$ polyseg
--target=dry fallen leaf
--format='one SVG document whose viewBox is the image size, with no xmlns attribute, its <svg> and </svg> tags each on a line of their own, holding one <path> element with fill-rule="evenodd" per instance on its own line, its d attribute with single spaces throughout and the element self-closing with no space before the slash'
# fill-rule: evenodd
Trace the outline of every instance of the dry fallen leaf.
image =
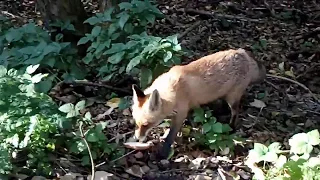
<svg viewBox="0 0 320 180">
<path fill-rule="evenodd" d="M 126 172 L 132 175 L 137 177 L 142 178 L 143 174 L 144 176 L 144 172 L 143 170 L 140 166 L 136 165 L 133 165 L 133 166 L 125 170 Z"/>
<path fill-rule="evenodd" d="M 250 106 L 258 108 L 262 108 L 266 107 L 266 105 L 263 101 L 256 99 L 254 99 L 254 101 L 250 103 Z"/>
<path fill-rule="evenodd" d="M 95 178 L 93 179 L 102 180 L 109 180 L 118 179 L 111 173 L 110 173 L 103 171 L 96 171 L 95 174 Z M 88 175 L 87 179 L 89 179 L 87 180 L 91 179 L 91 175 Z"/>
<path fill-rule="evenodd" d="M 117 108 L 120 102 L 120 98 L 113 98 L 109 100 L 106 104 L 108 106 L 112 108 Z"/>
</svg>

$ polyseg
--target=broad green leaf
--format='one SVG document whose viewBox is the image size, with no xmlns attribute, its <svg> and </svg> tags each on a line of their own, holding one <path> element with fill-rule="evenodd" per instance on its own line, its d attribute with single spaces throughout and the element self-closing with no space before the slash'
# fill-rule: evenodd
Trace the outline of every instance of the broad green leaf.
<svg viewBox="0 0 320 180">
<path fill-rule="evenodd" d="M 277 158 L 278 160 L 278 155 L 274 152 L 268 152 L 264 155 L 264 159 L 263 157 L 264 161 L 269 162 L 276 162 Z"/>
<path fill-rule="evenodd" d="M 268 148 L 264 145 L 260 143 L 254 143 L 254 149 L 253 149 L 257 154 L 258 152 L 258 154 L 260 157 L 264 155 L 268 152 Z"/>
<path fill-rule="evenodd" d="M 139 56 L 134 57 L 136 58 L 131 59 L 127 66 L 126 71 L 128 73 L 136 66 L 139 64 L 141 63 L 139 62 L 143 59 L 142 58 L 139 54 Z"/>
<path fill-rule="evenodd" d="M 99 22 L 101 21 L 96 17 L 94 16 L 92 17 L 91 17 L 84 21 L 84 23 L 89 23 L 90 25 L 94 25 L 98 23 Z"/>
<path fill-rule="evenodd" d="M 222 133 L 223 131 L 223 127 L 221 123 L 218 122 L 211 125 L 211 127 L 212 131 L 216 133 Z"/>
<path fill-rule="evenodd" d="M 212 128 L 211 124 L 210 123 L 207 123 L 203 124 L 203 132 L 205 133 L 209 132 Z"/>
<path fill-rule="evenodd" d="M 87 155 L 86 155 L 82 157 L 81 160 L 81 165 L 86 166 L 90 165 L 91 164 L 90 159 L 91 158 Z"/>
<path fill-rule="evenodd" d="M 108 62 L 113 63 L 111 64 L 116 64 L 120 63 L 123 58 L 123 57 L 125 53 L 125 51 L 120 51 L 122 52 L 119 52 L 115 54 L 114 54 L 108 58 Z"/>
<path fill-rule="evenodd" d="M 320 135 L 318 130 L 316 129 L 314 130 L 313 130 L 307 133 L 307 134 L 309 138 L 309 143 L 314 146 L 317 145 L 319 145 L 320 143 Z"/>
<path fill-rule="evenodd" d="M 169 61 L 172 57 L 172 53 L 169 51 L 167 51 L 165 56 L 164 57 L 164 62 L 165 62 Z"/>
<path fill-rule="evenodd" d="M 47 76 L 48 76 L 48 74 L 44 74 L 38 73 L 40 74 L 37 74 L 33 76 L 32 77 L 31 81 L 33 82 L 31 83 L 39 83 L 42 79 L 43 78 Z"/>
<path fill-rule="evenodd" d="M 88 142 L 95 142 L 99 141 L 99 137 L 98 137 L 96 132 L 92 130 L 93 131 L 89 131 L 86 137 L 86 138 Z"/>
<path fill-rule="evenodd" d="M 268 146 L 268 148 L 269 152 L 273 152 L 278 153 L 280 151 L 281 145 L 279 142 L 274 142 Z"/>
<path fill-rule="evenodd" d="M 74 117 L 78 115 L 79 115 L 78 111 L 76 111 L 73 109 L 67 113 L 66 118 L 69 118 Z"/>
<path fill-rule="evenodd" d="M 31 65 L 26 68 L 26 73 L 31 74 L 35 72 L 40 65 L 41 64 L 36 64 L 38 65 Z"/>
<path fill-rule="evenodd" d="M 112 44 L 111 48 L 104 52 L 103 55 L 105 55 L 117 53 L 122 51 L 126 49 L 126 45 L 122 43 L 115 43 L 113 44 Z"/>
<path fill-rule="evenodd" d="M 96 26 L 92 29 L 91 34 L 93 37 L 97 37 L 100 33 L 102 28 L 100 26 Z"/>
<path fill-rule="evenodd" d="M 289 144 L 291 147 L 290 151 L 296 154 L 300 154 L 309 153 L 311 152 L 313 148 L 311 144 L 309 146 L 308 141 L 308 135 L 305 133 L 300 133 L 293 135 L 289 140 Z"/>
<path fill-rule="evenodd" d="M 141 85 L 142 88 L 146 88 L 152 80 L 152 71 L 150 69 L 146 68 L 142 68 L 141 71 L 140 81 Z"/>
<path fill-rule="evenodd" d="M 75 110 L 77 111 L 81 110 L 85 108 L 85 100 L 82 100 L 78 102 L 75 106 Z"/>
<path fill-rule="evenodd" d="M 149 15 L 145 15 L 147 16 L 145 17 L 149 23 L 153 24 L 155 21 L 155 15 L 151 14 L 147 14 Z"/>
<path fill-rule="evenodd" d="M 6 75 L 7 73 L 7 69 L 2 65 L 0 65 L 0 77 L 2 77 Z"/>
<path fill-rule="evenodd" d="M 89 111 L 85 113 L 85 117 L 87 120 L 91 120 L 92 116 L 90 112 Z"/>
<path fill-rule="evenodd" d="M 40 82 L 35 85 L 38 92 L 40 92 L 47 93 L 52 87 L 52 82 L 53 80 L 48 78 L 48 79 L 45 80 Z"/>
<path fill-rule="evenodd" d="M 78 42 L 77 45 L 85 44 L 90 40 L 91 40 L 88 36 L 84 36 L 86 37 L 82 37 Z"/>
<path fill-rule="evenodd" d="M 283 166 L 287 161 L 287 157 L 283 155 L 280 155 L 275 164 L 276 167 L 279 168 L 283 167 Z"/>
<path fill-rule="evenodd" d="M 65 104 L 59 107 L 59 110 L 62 112 L 67 113 L 74 109 L 74 105 L 70 103 L 66 103 L 68 104 Z"/>
<path fill-rule="evenodd" d="M 126 13 L 122 13 L 119 20 L 119 25 L 122 30 L 124 26 L 128 20 L 130 16 L 130 15 Z"/>
<path fill-rule="evenodd" d="M 125 10 L 132 8 L 132 4 L 127 2 L 122 2 L 118 4 L 120 10 L 124 9 Z"/>
</svg>

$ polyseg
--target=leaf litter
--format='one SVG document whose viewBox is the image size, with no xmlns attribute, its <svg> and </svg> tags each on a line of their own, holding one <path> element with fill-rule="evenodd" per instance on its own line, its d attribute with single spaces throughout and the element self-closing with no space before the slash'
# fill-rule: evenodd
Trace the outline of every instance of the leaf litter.
<svg viewBox="0 0 320 180">
<path fill-rule="evenodd" d="M 319 8 L 313 2 L 307 3 L 302 1 L 294 6 L 287 2 L 273 1 L 253 3 L 249 0 L 240 2 L 226 1 L 196 1 L 178 0 L 174 1 L 158 0 L 160 10 L 166 15 L 165 19 L 157 22 L 154 27 L 153 32 L 159 35 L 171 35 L 177 33 L 184 35 L 179 37 L 181 44 L 192 52 L 184 60 L 184 64 L 210 53 L 229 48 L 243 48 L 253 51 L 255 58 L 262 61 L 270 73 L 290 78 L 308 87 L 320 99 L 320 76 L 318 59 L 320 59 L 319 43 L 320 35 L 319 31 L 320 19 L 315 10 Z M 186 137 L 178 137 L 179 144 L 175 145 L 175 152 L 170 161 L 156 163 L 152 153 L 148 150 L 138 151 L 139 155 L 132 153 L 118 160 L 125 163 L 123 170 L 116 170 L 117 177 L 112 172 L 96 171 L 96 178 L 107 179 L 217 179 L 236 179 L 240 177 L 244 179 L 251 179 L 251 174 L 243 164 L 243 160 L 252 146 L 252 142 L 257 142 L 269 144 L 276 141 L 288 144 L 289 137 L 303 128 L 313 127 L 319 127 L 320 110 L 319 103 L 314 101 L 311 95 L 296 84 L 277 79 L 268 79 L 268 82 L 253 86 L 242 99 L 240 116 L 245 124 L 236 132 L 251 142 L 236 148 L 234 156 L 216 156 L 211 152 L 192 145 L 199 150 L 190 149 L 187 145 L 194 144 Z M 112 140 L 122 143 L 119 134 L 126 136 L 127 132 L 134 130 L 134 125 L 129 109 L 119 110 L 119 98 L 99 97 L 99 92 L 95 98 L 78 92 L 79 86 L 64 86 L 60 85 L 55 88 L 51 94 L 58 102 L 69 103 L 77 102 L 83 97 L 91 101 L 85 111 L 90 111 L 96 121 L 108 121 L 108 133 L 115 135 Z M 18 13 L 11 7 L 9 13 L 30 19 L 36 16 L 31 9 L 35 1 L 29 1 L 24 11 Z M 61 179 L 75 179 L 71 172 L 64 174 Z M 1 11 L 5 6 L 5 2 L 0 2 Z M 294 12 L 297 16 L 290 16 L 290 12 Z M 37 176 L 32 179 L 42 179 Z M 202 154 L 198 157 L 194 154 Z"/>
</svg>

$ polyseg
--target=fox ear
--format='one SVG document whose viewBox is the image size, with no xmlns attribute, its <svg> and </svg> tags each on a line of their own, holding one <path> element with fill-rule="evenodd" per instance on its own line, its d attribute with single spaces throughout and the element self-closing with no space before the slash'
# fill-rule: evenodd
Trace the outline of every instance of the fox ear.
<svg viewBox="0 0 320 180">
<path fill-rule="evenodd" d="M 160 95 L 157 89 L 155 89 L 151 94 L 148 101 L 149 105 L 148 107 L 150 111 L 154 111 L 159 109 L 161 105 L 161 100 Z"/>
<path fill-rule="evenodd" d="M 135 102 L 139 102 L 147 96 L 144 94 L 144 93 L 137 85 L 133 84 L 132 86 L 133 94 L 133 101 Z"/>
</svg>

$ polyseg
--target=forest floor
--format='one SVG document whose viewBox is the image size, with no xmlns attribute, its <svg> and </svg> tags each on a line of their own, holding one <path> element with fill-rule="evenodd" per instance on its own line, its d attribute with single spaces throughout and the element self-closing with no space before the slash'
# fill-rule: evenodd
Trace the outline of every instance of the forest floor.
<svg viewBox="0 0 320 180">
<path fill-rule="evenodd" d="M 166 0 L 157 0 L 160 10 L 166 15 L 166 19 L 158 21 L 152 30 L 153 35 L 167 36 L 178 33 L 183 34 L 179 39 L 183 47 L 190 51 L 190 55 L 183 61 L 186 63 L 211 53 L 230 48 L 243 48 L 254 52 L 255 58 L 260 61 L 266 66 L 268 73 L 289 78 L 293 80 L 292 82 L 277 78 L 267 78 L 265 82 L 250 87 L 242 98 L 240 116 L 242 126 L 237 131 L 237 135 L 248 140 L 243 147 L 239 145 L 235 150 L 235 155 L 230 157 L 216 154 L 198 147 L 195 142 L 189 142 L 187 137 L 177 138 L 173 157 L 168 161 L 155 162 L 146 151 L 142 152 L 127 150 L 127 154 L 120 160 L 123 168 L 116 168 L 111 172 L 122 179 L 141 179 L 143 173 L 143 179 L 223 179 L 223 175 L 228 179 L 236 178 L 245 179 L 251 179 L 252 175 L 248 168 L 244 166 L 244 159 L 255 142 L 266 144 L 277 141 L 283 143 L 288 150 L 288 140 L 293 134 L 312 129 L 319 128 L 320 122 L 320 105 L 312 96 L 311 92 L 320 99 L 320 28 L 320 5 L 313 1 L 308 1 L 308 4 L 303 1 L 252 1 L 246 0 L 241 2 L 212 0 L 199 0 L 195 1 L 181 0 L 170 1 Z M 29 2 L 24 8 L 9 12 L 22 18 L 38 16 L 34 12 L 34 4 Z M 112 116 L 115 122 L 122 121 L 131 118 L 127 110 L 120 112 L 115 110 L 116 114 Z M 123 134 L 134 130 L 132 125 L 118 125 L 115 130 L 115 134 Z M 95 115 L 102 114 L 110 108 L 99 103 L 89 109 L 95 109 Z M 97 170 L 108 171 L 102 164 Z M 2 12 L 5 4 L 3 0 L 0 5 Z M 261 109 L 261 102 L 266 106 Z M 251 103 L 258 99 L 257 103 Z"/>
</svg>

